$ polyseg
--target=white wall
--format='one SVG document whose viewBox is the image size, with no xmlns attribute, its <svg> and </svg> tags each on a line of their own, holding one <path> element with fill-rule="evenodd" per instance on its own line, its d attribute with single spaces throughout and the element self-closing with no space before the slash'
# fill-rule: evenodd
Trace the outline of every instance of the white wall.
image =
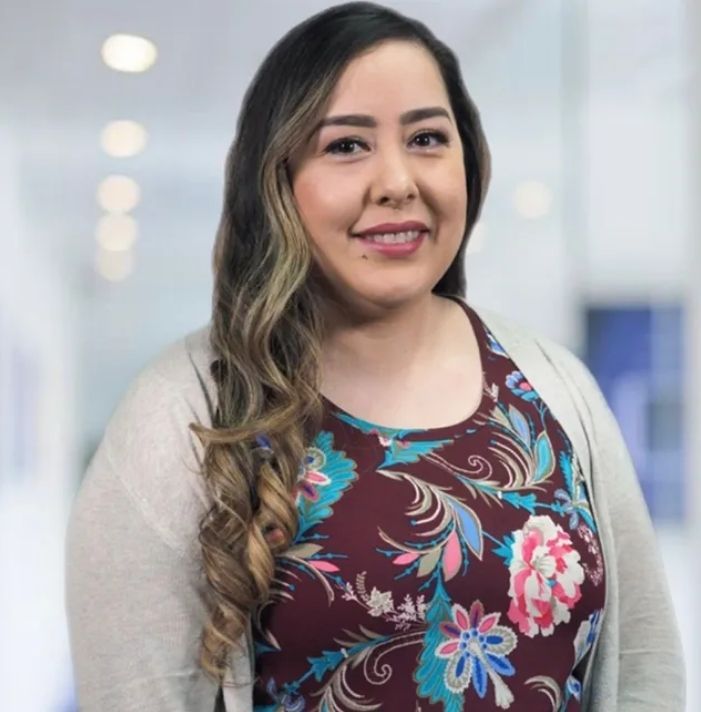
<svg viewBox="0 0 701 712">
<path fill-rule="evenodd" d="M 701 75 L 701 6 L 697 0 L 686 0 L 687 16 L 685 46 L 689 54 L 690 66 L 695 68 L 688 84 L 689 110 L 684 124 L 689 140 L 690 171 L 689 196 L 695 196 L 685 206 L 689 222 L 687 235 L 688 257 L 684 272 L 688 311 L 688 329 L 686 369 L 688 387 L 686 441 L 688 445 L 687 457 L 689 478 L 687 491 L 690 504 L 690 524 L 688 533 L 685 582 L 688 590 L 698 592 L 701 587 L 701 558 L 698 554 L 701 548 L 701 437 L 701 339 L 701 204 L 697 197 L 701 188 Z M 701 706 L 701 642 L 701 616 L 696 595 L 692 603 L 690 594 L 690 605 L 684 611 L 685 616 L 684 627 L 688 640 L 687 672 L 690 680 L 688 710 L 698 710 Z"/>
<path fill-rule="evenodd" d="M 70 676 L 63 607 L 63 534 L 76 468 L 75 360 L 74 355 L 75 312 L 63 278 L 27 240 L 17 191 L 19 160 L 12 134 L 0 127 L 0 358 L 0 524 L 0 630 L 0 682 L 3 709 L 39 712 L 55 711 L 58 700 L 68 699 Z M 13 434 L 21 412 L 32 436 L 27 443 L 28 466 L 18 466 L 13 455 Z M 30 379 L 22 389 L 26 408 L 18 411 L 15 396 L 20 380 L 11 365 L 16 348 L 22 353 Z"/>
</svg>

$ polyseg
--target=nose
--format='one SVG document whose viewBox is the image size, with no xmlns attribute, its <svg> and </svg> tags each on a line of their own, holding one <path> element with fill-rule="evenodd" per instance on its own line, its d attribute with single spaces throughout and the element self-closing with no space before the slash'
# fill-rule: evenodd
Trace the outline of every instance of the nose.
<svg viewBox="0 0 701 712">
<path fill-rule="evenodd" d="M 387 148 L 377 154 L 376 170 L 374 174 L 371 189 L 371 200 L 380 205 L 387 205 L 400 206 L 416 197 L 418 190 L 408 157 L 404 155 L 402 149 Z"/>
</svg>

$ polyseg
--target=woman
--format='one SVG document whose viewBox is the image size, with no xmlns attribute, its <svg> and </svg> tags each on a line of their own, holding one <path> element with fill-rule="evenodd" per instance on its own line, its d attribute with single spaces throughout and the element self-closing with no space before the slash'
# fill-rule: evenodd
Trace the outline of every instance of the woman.
<svg viewBox="0 0 701 712">
<path fill-rule="evenodd" d="M 79 699 L 83 710 L 487 710 L 683 710 L 683 676 L 678 633 L 652 527 L 621 434 L 589 372 L 570 352 L 464 300 L 463 255 L 488 187 L 489 156 L 478 114 L 463 85 L 456 58 L 424 25 L 372 3 L 349 3 L 322 12 L 291 30 L 268 54 L 246 94 L 228 163 L 225 199 L 214 255 L 215 283 L 211 324 L 169 348 L 137 378 L 113 415 L 74 505 L 68 536 L 68 610 Z"/>
</svg>

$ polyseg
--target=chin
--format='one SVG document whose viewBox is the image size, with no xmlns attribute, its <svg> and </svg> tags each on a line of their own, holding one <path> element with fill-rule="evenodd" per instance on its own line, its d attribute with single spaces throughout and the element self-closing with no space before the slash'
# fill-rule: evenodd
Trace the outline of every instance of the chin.
<svg viewBox="0 0 701 712">
<path fill-rule="evenodd" d="M 426 297 L 431 293 L 430 288 L 420 289 L 413 285 L 409 287 L 403 288 L 398 287 L 390 289 L 390 285 L 386 285 L 382 290 L 373 290 L 369 289 L 361 292 L 365 300 L 383 306 L 397 306 Z"/>
</svg>

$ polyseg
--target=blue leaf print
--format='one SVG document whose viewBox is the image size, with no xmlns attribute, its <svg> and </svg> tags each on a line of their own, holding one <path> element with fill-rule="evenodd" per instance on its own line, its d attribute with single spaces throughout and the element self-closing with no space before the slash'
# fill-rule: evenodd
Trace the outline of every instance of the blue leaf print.
<svg viewBox="0 0 701 712">
<path fill-rule="evenodd" d="M 527 448 L 530 448 L 531 440 L 530 431 L 526 417 L 516 408 L 510 404 L 508 416 L 511 423 L 515 431 L 521 439 Z"/>
<path fill-rule="evenodd" d="M 555 459 L 553 449 L 548 435 L 546 431 L 542 431 L 538 437 L 536 443 L 535 451 L 536 457 L 536 471 L 534 474 L 533 482 L 538 482 L 549 476 L 553 471 L 555 463 Z"/>
<path fill-rule="evenodd" d="M 423 644 L 419 660 L 419 665 L 414 674 L 414 679 L 417 683 L 417 695 L 426 698 L 432 703 L 442 702 L 444 712 L 463 712 L 463 696 L 454 693 L 447 688 L 444 682 L 444 675 L 448 661 L 435 655 L 436 648 L 444 639 L 439 627 L 440 622 L 451 617 L 451 610 L 450 601 L 440 579 L 438 579 L 435 594 L 428 607 L 426 613 L 427 630 L 423 640 Z"/>
<path fill-rule="evenodd" d="M 484 540 L 483 539 L 481 523 L 479 519 L 472 509 L 466 505 L 455 503 L 454 509 L 458 516 L 461 531 L 466 542 L 471 551 L 481 560 L 483 555 Z"/>
</svg>

